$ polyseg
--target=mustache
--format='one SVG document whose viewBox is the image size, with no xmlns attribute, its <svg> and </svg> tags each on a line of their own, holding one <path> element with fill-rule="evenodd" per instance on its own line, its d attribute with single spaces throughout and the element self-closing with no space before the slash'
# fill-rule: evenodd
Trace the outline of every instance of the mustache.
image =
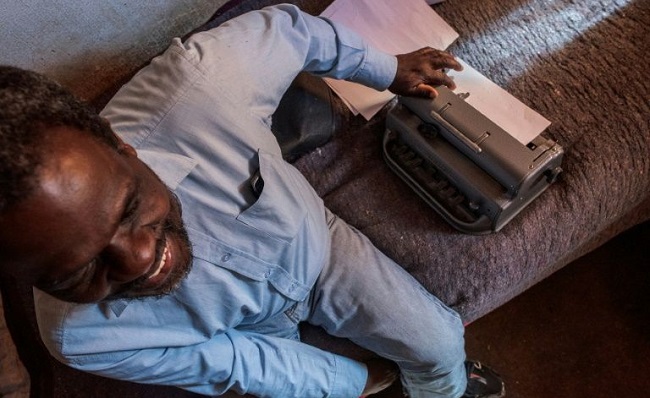
<svg viewBox="0 0 650 398">
<path fill-rule="evenodd" d="M 159 228 L 155 251 L 155 259 L 153 264 L 157 264 L 161 261 L 167 241 L 166 236 L 171 235 L 180 235 L 182 238 L 187 239 L 187 233 L 182 221 L 182 207 L 176 194 L 169 190 L 171 210 L 167 218 L 162 222 L 162 228 Z"/>
</svg>

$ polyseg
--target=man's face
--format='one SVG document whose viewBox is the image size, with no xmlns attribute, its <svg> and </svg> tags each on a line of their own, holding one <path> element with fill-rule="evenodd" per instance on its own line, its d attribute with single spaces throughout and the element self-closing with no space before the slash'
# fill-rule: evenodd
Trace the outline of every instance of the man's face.
<svg viewBox="0 0 650 398">
<path fill-rule="evenodd" d="M 135 297 L 165 294 L 172 290 L 189 271 L 191 260 L 191 250 L 181 219 L 180 204 L 152 170 L 138 159 L 132 147 L 125 144 L 120 152 L 84 133 L 68 127 L 57 127 L 57 133 L 45 135 L 43 163 L 38 170 L 39 182 L 35 191 L 0 218 L 0 249 L 7 264 L 14 274 L 31 279 L 35 286 L 64 301 L 91 302 L 120 297 Z"/>
</svg>

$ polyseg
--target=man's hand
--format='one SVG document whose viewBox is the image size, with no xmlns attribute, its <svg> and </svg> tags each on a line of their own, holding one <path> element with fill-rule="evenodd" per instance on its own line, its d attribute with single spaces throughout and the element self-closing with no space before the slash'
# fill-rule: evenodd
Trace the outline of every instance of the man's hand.
<svg viewBox="0 0 650 398">
<path fill-rule="evenodd" d="M 396 76 L 393 82 L 388 89 L 395 94 L 407 96 L 417 96 L 434 98 L 438 94 L 434 86 L 445 85 L 451 89 L 455 89 L 455 83 L 442 69 L 453 69 L 458 71 L 462 70 L 462 66 L 450 53 L 427 47 L 410 53 L 397 55 L 398 64 Z"/>
<path fill-rule="evenodd" d="M 399 373 L 397 366 L 392 362 L 385 359 L 377 358 L 365 362 L 368 370 L 368 378 L 362 394 L 363 397 L 377 393 L 389 387 L 396 379 Z"/>
</svg>

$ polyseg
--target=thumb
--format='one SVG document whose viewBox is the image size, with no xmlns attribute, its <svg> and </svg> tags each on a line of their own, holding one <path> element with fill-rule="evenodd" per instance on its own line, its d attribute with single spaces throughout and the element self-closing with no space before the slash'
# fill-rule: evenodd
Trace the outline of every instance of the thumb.
<svg viewBox="0 0 650 398">
<path fill-rule="evenodd" d="M 424 83 L 420 83 L 412 89 L 412 95 L 415 96 L 420 97 L 433 98 L 437 97 L 438 93 L 438 91 L 432 86 Z"/>
</svg>

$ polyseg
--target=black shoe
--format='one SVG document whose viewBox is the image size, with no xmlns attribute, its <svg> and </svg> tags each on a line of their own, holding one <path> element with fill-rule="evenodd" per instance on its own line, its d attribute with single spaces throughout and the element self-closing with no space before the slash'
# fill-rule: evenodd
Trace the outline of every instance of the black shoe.
<svg viewBox="0 0 650 398">
<path fill-rule="evenodd" d="M 505 397 L 505 389 L 504 384 L 499 375 L 489 368 L 476 361 L 466 361 L 465 363 L 468 380 L 466 391 L 461 398 L 500 398 Z"/>
</svg>

